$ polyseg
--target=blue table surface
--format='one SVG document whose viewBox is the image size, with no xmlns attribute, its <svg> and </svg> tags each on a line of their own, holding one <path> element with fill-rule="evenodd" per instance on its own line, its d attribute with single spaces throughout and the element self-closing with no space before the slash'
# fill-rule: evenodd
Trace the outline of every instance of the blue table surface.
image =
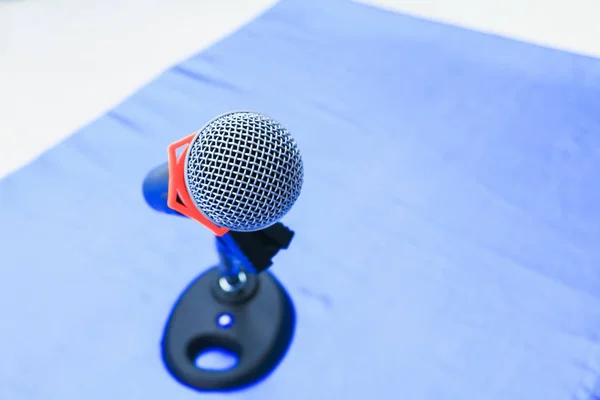
<svg viewBox="0 0 600 400">
<path fill-rule="evenodd" d="M 8 400 L 206 399 L 293 400 L 319 399 L 436 400 L 592 400 L 600 397 L 600 249 L 600 61 L 397 14 L 342 0 L 285 0 L 215 46 L 173 67 L 111 111 L 0 183 L 0 398 Z M 178 295 L 195 276 L 218 261 L 210 233 L 191 221 L 152 212 L 141 197 L 141 182 L 149 169 L 166 160 L 166 145 L 196 130 L 215 115 L 235 109 L 259 110 L 288 126 L 301 147 L 305 164 L 305 184 L 299 201 L 283 221 L 298 233 L 291 248 L 277 256 L 273 271 L 292 295 L 299 316 L 295 339 L 283 363 L 264 382 L 244 391 L 228 394 L 198 394 L 176 383 L 166 371 L 159 356 L 163 325 Z"/>
</svg>

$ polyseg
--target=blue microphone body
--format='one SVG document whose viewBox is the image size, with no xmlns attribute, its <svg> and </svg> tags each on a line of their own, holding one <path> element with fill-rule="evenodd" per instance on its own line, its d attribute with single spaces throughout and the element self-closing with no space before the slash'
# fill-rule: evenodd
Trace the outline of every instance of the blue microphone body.
<svg viewBox="0 0 600 400">
<path fill-rule="evenodd" d="M 151 170 L 144 179 L 142 187 L 144 199 L 149 206 L 153 209 L 160 212 L 173 215 L 184 216 L 168 206 L 167 201 L 169 182 L 169 172 L 168 163 L 164 163 Z"/>
</svg>

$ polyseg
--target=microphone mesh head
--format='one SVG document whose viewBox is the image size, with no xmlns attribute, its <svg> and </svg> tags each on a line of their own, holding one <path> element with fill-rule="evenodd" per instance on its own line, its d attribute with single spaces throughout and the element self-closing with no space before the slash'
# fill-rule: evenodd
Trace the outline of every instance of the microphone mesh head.
<svg viewBox="0 0 600 400">
<path fill-rule="evenodd" d="M 261 114 L 252 112 L 234 112 L 217 117 L 204 126 L 197 134 L 189 146 L 185 166 L 185 177 L 187 189 L 197 208 L 210 220 L 218 226 L 234 231 L 256 231 L 267 227 L 277 222 L 289 211 L 299 196 L 303 181 L 303 162 L 296 142 L 286 129 L 277 122 Z"/>
</svg>

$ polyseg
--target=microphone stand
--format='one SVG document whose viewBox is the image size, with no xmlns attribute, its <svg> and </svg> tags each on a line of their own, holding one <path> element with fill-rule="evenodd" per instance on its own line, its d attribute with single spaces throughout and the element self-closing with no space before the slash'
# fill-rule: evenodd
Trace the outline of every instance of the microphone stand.
<svg viewBox="0 0 600 400">
<path fill-rule="evenodd" d="M 186 386 L 201 391 L 229 391 L 244 388 L 260 380 L 272 371 L 284 356 L 292 339 L 295 326 L 295 312 L 292 301 L 283 286 L 266 270 L 272 265 L 271 260 L 279 251 L 288 247 L 293 237 L 293 232 L 279 222 L 267 228 L 253 232 L 229 232 L 215 240 L 220 263 L 199 276 L 184 292 L 174 306 L 165 328 L 162 341 L 162 354 L 165 365 L 174 378 Z M 224 350 L 237 356 L 237 363 L 233 368 L 225 370 L 208 370 L 196 366 L 196 359 L 208 350 Z"/>
</svg>

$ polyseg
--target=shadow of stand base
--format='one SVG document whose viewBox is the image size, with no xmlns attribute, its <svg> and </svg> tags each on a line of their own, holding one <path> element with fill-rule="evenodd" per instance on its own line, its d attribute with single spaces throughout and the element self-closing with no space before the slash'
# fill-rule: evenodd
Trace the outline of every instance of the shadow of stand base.
<svg viewBox="0 0 600 400">
<path fill-rule="evenodd" d="M 280 223 L 261 231 L 245 233 L 231 232 L 224 238 L 217 238 L 217 246 L 221 260 L 219 267 L 212 268 L 198 277 L 185 291 L 177 302 L 168 320 L 162 342 L 162 354 L 166 367 L 175 378 L 186 386 L 202 391 L 228 391 L 244 388 L 262 379 L 274 369 L 286 353 L 293 335 L 295 324 L 295 314 L 292 301 L 283 287 L 270 273 L 263 271 L 271 265 L 271 259 L 281 248 L 287 248 L 294 234 Z M 226 370 L 211 370 L 199 368 L 195 362 L 199 354 L 214 348 L 222 349 L 234 354 L 238 361 L 233 368 Z"/>
</svg>

